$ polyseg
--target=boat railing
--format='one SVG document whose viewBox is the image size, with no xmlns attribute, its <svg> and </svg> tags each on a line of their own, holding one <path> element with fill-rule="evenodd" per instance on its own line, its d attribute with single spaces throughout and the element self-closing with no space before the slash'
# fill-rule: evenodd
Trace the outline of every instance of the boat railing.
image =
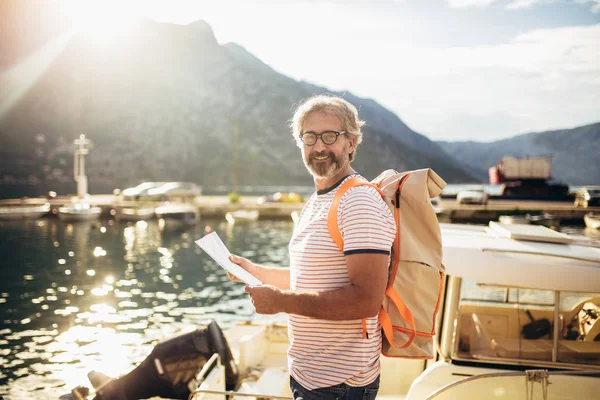
<svg viewBox="0 0 600 400">
<path fill-rule="evenodd" d="M 202 383 L 214 368 L 221 368 L 221 360 L 218 353 L 214 353 L 206 363 L 196 377 L 189 384 L 190 391 L 189 400 L 193 399 L 196 394 L 222 395 L 226 397 L 223 398 L 233 398 L 229 396 L 252 397 L 263 399 L 274 399 L 293 400 L 292 397 L 283 396 L 266 394 L 250 393 L 231 391 L 204 389 L 201 388 Z"/>
<path fill-rule="evenodd" d="M 293 400 L 293 397 L 274 395 L 263 394 L 251 393 L 244 393 L 233 391 L 227 391 L 209 390 L 197 388 L 191 393 L 190 397 L 197 393 L 209 394 L 229 396 L 252 397 L 263 399 L 276 399 Z"/>
<path fill-rule="evenodd" d="M 517 377 L 522 376 L 526 378 L 526 387 L 528 390 L 528 395 L 527 399 L 530 399 L 529 391 L 534 383 L 540 383 L 544 392 L 544 399 L 547 399 L 547 385 L 550 383 L 548 379 L 550 375 L 588 375 L 600 377 L 600 371 L 596 370 L 579 370 L 575 371 L 571 370 L 567 371 L 550 371 L 543 369 L 529 370 L 514 372 L 502 372 L 481 374 L 470 376 L 464 378 L 446 385 L 438 389 L 425 398 L 425 400 L 431 400 L 437 397 L 441 394 L 451 389 L 463 384 L 477 380 L 502 377 Z"/>
</svg>

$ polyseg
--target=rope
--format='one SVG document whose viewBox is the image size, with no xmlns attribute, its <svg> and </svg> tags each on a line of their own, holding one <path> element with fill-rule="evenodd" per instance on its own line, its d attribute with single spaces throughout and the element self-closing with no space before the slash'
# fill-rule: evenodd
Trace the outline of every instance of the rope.
<svg viewBox="0 0 600 400">
<path fill-rule="evenodd" d="M 527 400 L 533 400 L 533 395 L 535 383 L 540 383 L 542 388 L 542 396 L 544 400 L 547 400 L 547 394 L 549 382 L 549 375 L 547 370 L 525 370 L 525 378 L 526 388 Z"/>
</svg>

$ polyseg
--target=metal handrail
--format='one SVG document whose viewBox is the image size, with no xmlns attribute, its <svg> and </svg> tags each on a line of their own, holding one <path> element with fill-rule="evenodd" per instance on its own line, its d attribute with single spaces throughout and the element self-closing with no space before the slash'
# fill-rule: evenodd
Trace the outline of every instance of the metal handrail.
<svg viewBox="0 0 600 400">
<path fill-rule="evenodd" d="M 459 385 L 475 380 L 489 378 L 500 377 L 521 376 L 525 376 L 525 371 L 520 371 L 518 372 L 504 372 L 481 374 L 467 377 L 451 383 L 444 386 L 429 395 L 425 400 L 431 400 L 450 389 Z M 549 375 L 599 375 L 600 377 L 600 372 L 596 370 L 564 371 L 551 371 L 543 370 Z"/>
<path fill-rule="evenodd" d="M 274 395 L 269 395 L 253 393 L 242 393 L 234 391 L 224 391 L 212 390 L 200 389 L 198 388 L 192 392 L 192 395 L 196 393 L 217 394 L 228 396 L 254 397 L 264 399 L 274 399 L 293 400 L 293 397 L 282 396 Z"/>
</svg>

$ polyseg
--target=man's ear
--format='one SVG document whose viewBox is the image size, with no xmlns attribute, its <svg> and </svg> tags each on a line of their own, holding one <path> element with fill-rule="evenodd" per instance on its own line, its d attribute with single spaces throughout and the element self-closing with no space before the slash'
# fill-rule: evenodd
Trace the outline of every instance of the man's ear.
<svg viewBox="0 0 600 400">
<path fill-rule="evenodd" d="M 353 137 L 349 137 L 348 139 L 349 145 L 349 149 L 348 154 L 350 154 L 354 152 L 355 148 L 355 139 Z"/>
</svg>

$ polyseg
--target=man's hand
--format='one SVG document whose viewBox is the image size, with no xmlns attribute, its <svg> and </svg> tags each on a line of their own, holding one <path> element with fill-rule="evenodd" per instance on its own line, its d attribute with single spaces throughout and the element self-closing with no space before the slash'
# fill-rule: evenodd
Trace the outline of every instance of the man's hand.
<svg viewBox="0 0 600 400">
<path fill-rule="evenodd" d="M 235 263 L 243 268 L 251 274 L 256 277 L 258 277 L 258 267 L 253 263 L 249 260 L 242 257 L 239 257 L 235 255 L 231 255 L 229 258 L 231 262 Z M 228 278 L 236 282 L 243 282 L 239 278 L 228 272 L 227 273 Z"/>
<path fill-rule="evenodd" d="M 250 296 L 257 313 L 262 314 L 275 314 L 283 311 L 281 307 L 282 292 L 276 287 L 269 285 L 263 285 L 259 286 L 246 286 L 245 290 Z"/>
</svg>

